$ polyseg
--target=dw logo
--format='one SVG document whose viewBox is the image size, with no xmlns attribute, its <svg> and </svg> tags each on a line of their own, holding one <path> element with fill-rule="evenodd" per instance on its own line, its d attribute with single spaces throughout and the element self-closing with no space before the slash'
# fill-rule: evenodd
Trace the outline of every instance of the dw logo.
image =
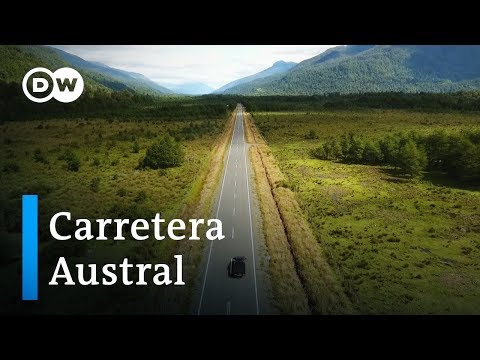
<svg viewBox="0 0 480 360">
<path fill-rule="evenodd" d="M 79 98 L 83 91 L 84 87 L 84 82 L 80 73 L 73 69 L 67 67 L 61 68 L 52 73 L 49 69 L 38 67 L 29 71 L 23 78 L 22 85 L 23 91 L 27 98 L 36 103 L 43 103 L 48 101 L 53 97 L 58 101 L 64 103 L 69 103 L 74 101 Z M 47 74 L 42 77 L 33 77 L 31 76 L 38 73 Z M 30 93 L 28 84 L 31 86 L 32 93 Z M 29 82 L 30 78 L 32 79 L 31 83 Z"/>
</svg>

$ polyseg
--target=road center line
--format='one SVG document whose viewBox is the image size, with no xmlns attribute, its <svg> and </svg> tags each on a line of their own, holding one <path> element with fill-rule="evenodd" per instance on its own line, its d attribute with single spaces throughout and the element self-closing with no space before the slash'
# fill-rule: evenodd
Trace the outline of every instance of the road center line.
<svg viewBox="0 0 480 360">
<path fill-rule="evenodd" d="M 231 139 L 224 171 L 221 189 L 216 213 L 216 218 L 218 218 L 219 211 L 222 198 L 223 191 L 227 170 L 231 151 L 234 137 L 236 131 L 236 127 L 235 125 L 233 130 Z M 202 288 L 199 304 L 198 310 L 197 314 L 200 315 L 202 304 L 208 271 L 210 261 L 212 252 L 213 244 L 214 241 L 210 241 L 209 255 L 208 256 L 207 261 L 204 278 Z M 238 117 L 238 109 L 235 119 L 235 124 Z M 257 308 L 258 310 L 258 305 Z"/>
</svg>

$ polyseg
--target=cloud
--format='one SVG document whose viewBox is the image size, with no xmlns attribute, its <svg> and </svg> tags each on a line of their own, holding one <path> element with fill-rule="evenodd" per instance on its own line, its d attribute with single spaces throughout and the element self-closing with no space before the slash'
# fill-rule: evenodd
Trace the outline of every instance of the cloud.
<svg viewBox="0 0 480 360">
<path fill-rule="evenodd" d="M 66 45 L 53 45 L 56 47 L 81 57 L 86 60 L 100 62 L 109 66 L 140 73 L 157 82 L 178 84 L 186 82 L 202 82 L 212 87 L 217 88 L 233 80 L 256 73 L 269 67 L 276 61 L 281 60 L 298 62 L 319 54 L 334 45 L 208 45 Z"/>
</svg>

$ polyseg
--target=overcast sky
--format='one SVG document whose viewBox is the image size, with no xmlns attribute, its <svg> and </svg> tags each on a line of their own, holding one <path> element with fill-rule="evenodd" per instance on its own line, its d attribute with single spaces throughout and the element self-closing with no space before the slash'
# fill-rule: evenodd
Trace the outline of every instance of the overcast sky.
<svg viewBox="0 0 480 360">
<path fill-rule="evenodd" d="M 159 83 L 169 83 L 178 84 L 188 82 L 202 82 L 212 87 L 217 88 L 233 80 L 256 73 L 269 67 L 275 62 L 279 60 L 299 62 L 319 54 L 334 45 L 206 45 L 192 45 L 188 46 L 172 45 L 53 45 L 56 47 L 81 57 L 86 60 L 100 62 L 109 66 L 140 73 Z"/>
</svg>

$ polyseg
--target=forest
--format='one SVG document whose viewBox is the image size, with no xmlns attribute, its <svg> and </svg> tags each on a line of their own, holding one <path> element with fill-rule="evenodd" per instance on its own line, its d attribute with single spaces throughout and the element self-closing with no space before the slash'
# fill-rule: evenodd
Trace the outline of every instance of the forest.
<svg viewBox="0 0 480 360">
<path fill-rule="evenodd" d="M 430 134 L 420 134 L 412 131 L 407 133 L 395 133 L 378 140 L 372 140 L 367 137 L 358 136 L 351 132 L 347 135 L 342 135 L 339 139 L 331 138 L 312 151 L 312 155 L 316 158 L 324 160 L 338 160 L 347 163 L 370 165 L 389 165 L 397 168 L 403 173 L 413 177 L 421 175 L 425 170 L 443 173 L 452 179 L 472 182 L 480 180 L 480 130 L 456 133 L 449 133 L 443 130 L 438 130 Z M 312 133 L 307 135 L 312 137 Z"/>
<path fill-rule="evenodd" d="M 85 91 L 78 101 L 68 104 L 64 104 L 53 101 L 42 104 L 33 103 L 24 97 L 20 84 L 0 82 L 0 121 L 12 121 L 53 119 L 104 118 L 178 120 L 222 118 L 239 103 L 243 103 L 250 112 L 273 111 L 307 111 L 346 109 L 407 109 L 433 112 L 452 111 L 480 111 L 480 92 L 465 92 L 436 94 L 432 93 L 422 93 L 412 94 L 392 92 L 382 93 L 348 94 L 333 94 L 309 96 L 262 96 L 208 95 L 192 97 L 182 96 L 157 96 L 137 93 L 130 90 L 111 92 L 98 89 L 91 92 Z"/>
<path fill-rule="evenodd" d="M 158 96 L 138 93 L 130 90 L 112 92 L 99 89 L 89 92 L 87 88 L 79 99 L 72 103 L 65 104 L 53 101 L 41 104 L 31 102 L 24 96 L 21 87 L 18 83 L 6 83 L 0 81 L 0 121 L 15 121 L 57 119 L 85 119 L 96 118 L 113 119 L 117 118 L 128 119 L 150 119 L 154 118 L 160 120 L 199 120 L 224 118 L 230 110 L 237 104 L 233 103 L 231 98 L 213 97 L 202 97 Z"/>
</svg>

